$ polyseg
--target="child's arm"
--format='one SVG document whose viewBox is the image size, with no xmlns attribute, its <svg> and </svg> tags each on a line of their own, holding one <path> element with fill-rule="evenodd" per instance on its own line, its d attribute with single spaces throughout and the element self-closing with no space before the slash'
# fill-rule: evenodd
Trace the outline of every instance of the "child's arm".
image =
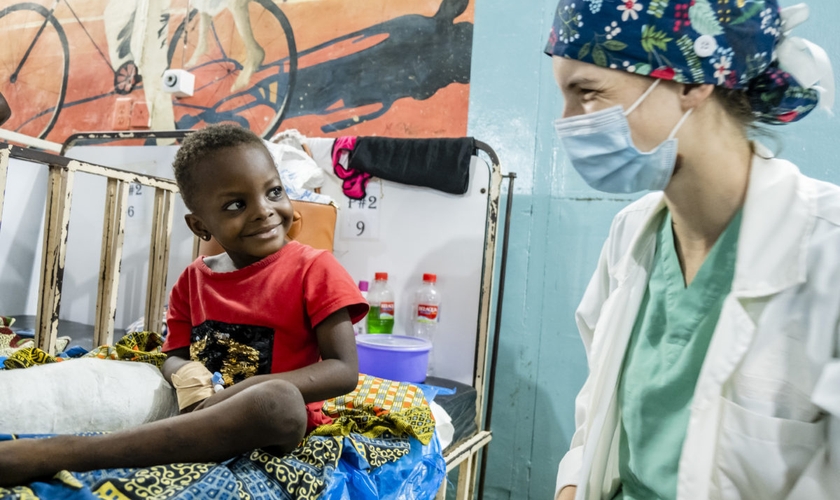
<svg viewBox="0 0 840 500">
<path fill-rule="evenodd" d="M 349 393 L 355 388 L 358 382 L 358 364 L 355 337 L 347 308 L 343 308 L 332 314 L 315 327 L 321 355 L 322 361 L 300 369 L 288 372 L 253 376 L 213 395 L 202 403 L 196 409 L 209 407 L 253 385 L 269 379 L 281 379 L 291 383 L 297 387 L 306 403 L 320 401 Z"/>
<path fill-rule="evenodd" d="M 183 348 L 177 349 L 167 352 L 167 358 L 161 368 L 162 375 L 168 383 L 172 383 L 171 378 L 172 374 L 176 373 L 181 367 L 190 362 L 190 358 L 189 347 L 185 347 Z"/>
<path fill-rule="evenodd" d="M 172 381 L 172 376 L 182 368 L 191 362 L 189 347 L 184 347 L 167 352 L 167 358 L 161 369 L 162 374 L 166 381 L 175 388 L 175 385 Z M 200 401 L 185 407 L 180 410 L 181 414 L 192 412 L 204 402 Z"/>
</svg>

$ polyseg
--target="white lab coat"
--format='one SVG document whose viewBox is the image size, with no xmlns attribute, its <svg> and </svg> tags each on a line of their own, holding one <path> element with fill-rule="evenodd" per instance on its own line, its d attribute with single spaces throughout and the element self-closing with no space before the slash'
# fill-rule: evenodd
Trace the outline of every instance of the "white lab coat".
<svg viewBox="0 0 840 500">
<path fill-rule="evenodd" d="M 770 153 L 757 144 L 742 218 L 732 291 L 726 298 L 696 386 L 678 472 L 677 498 L 681 500 L 732 499 L 840 499 L 840 327 L 840 187 L 803 176 L 791 162 L 769 158 Z M 578 485 L 576 500 L 610 499 L 619 486 L 617 388 L 627 345 L 647 283 L 653 260 L 657 227 L 664 213 L 663 193 L 649 194 L 616 215 L 597 267 L 576 314 L 591 371 L 576 401 L 576 430 L 569 450 L 558 467 L 557 492 L 567 485 Z"/>
</svg>

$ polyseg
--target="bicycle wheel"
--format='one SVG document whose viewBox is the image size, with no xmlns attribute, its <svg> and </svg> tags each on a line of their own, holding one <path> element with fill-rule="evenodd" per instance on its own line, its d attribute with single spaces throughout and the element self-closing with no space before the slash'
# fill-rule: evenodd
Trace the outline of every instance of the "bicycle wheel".
<svg viewBox="0 0 840 500">
<path fill-rule="evenodd" d="M 195 75 L 195 91 L 193 96 L 184 98 L 172 98 L 177 129 L 190 129 L 203 124 L 233 122 L 249 128 L 258 135 L 268 138 L 278 129 L 288 108 L 297 69 L 297 52 L 291 25 L 281 10 L 270 0 L 254 0 L 248 4 L 251 29 L 255 40 L 265 53 L 265 59 L 255 70 L 246 85 L 240 89 L 232 89 L 249 58 L 247 46 L 240 35 L 231 12 L 226 9 L 213 18 L 206 31 L 206 52 L 194 58 L 199 39 L 199 16 L 196 10 L 191 11 L 187 20 L 181 22 L 173 33 L 167 55 L 170 69 L 186 69 Z"/>
<path fill-rule="evenodd" d="M 45 138 L 53 128 L 63 105 L 66 91 L 69 69 L 69 46 L 63 28 L 49 10 L 35 3 L 18 3 L 0 10 L 0 33 L 4 33 L 4 42 L 0 46 L 0 90 L 9 103 L 13 115 L 3 127 L 34 137 Z"/>
</svg>

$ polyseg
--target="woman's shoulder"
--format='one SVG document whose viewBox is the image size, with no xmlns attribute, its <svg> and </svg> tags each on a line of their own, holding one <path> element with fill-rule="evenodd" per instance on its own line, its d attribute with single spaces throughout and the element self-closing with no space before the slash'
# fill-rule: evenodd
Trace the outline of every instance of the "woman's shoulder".
<svg viewBox="0 0 840 500">
<path fill-rule="evenodd" d="M 840 226 L 840 186 L 829 182 L 808 177 L 803 174 L 803 184 L 807 186 L 809 196 L 813 199 L 816 217 L 834 226 Z"/>
<path fill-rule="evenodd" d="M 778 195 L 783 192 L 797 193 L 797 201 L 788 203 L 803 203 L 807 206 L 810 213 L 818 218 L 835 225 L 840 225 L 840 187 L 833 183 L 817 179 L 804 174 L 796 164 L 788 160 L 776 157 L 765 148 L 760 151 L 767 152 L 767 156 L 758 155 L 759 163 L 754 166 L 753 177 L 759 177 L 757 181 L 751 180 L 751 184 L 757 184 L 755 192 L 765 196 Z M 778 204 L 780 200 L 768 198 L 762 202 Z"/>
</svg>

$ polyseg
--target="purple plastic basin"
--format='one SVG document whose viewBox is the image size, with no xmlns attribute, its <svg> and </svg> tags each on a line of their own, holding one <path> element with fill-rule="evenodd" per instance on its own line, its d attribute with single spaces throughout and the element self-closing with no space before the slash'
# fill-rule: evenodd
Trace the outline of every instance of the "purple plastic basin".
<svg viewBox="0 0 840 500">
<path fill-rule="evenodd" d="M 420 383 L 425 380 L 432 343 L 424 339 L 400 335 L 382 334 L 367 334 L 356 336 L 359 367 L 361 373 L 394 381 Z"/>
</svg>

